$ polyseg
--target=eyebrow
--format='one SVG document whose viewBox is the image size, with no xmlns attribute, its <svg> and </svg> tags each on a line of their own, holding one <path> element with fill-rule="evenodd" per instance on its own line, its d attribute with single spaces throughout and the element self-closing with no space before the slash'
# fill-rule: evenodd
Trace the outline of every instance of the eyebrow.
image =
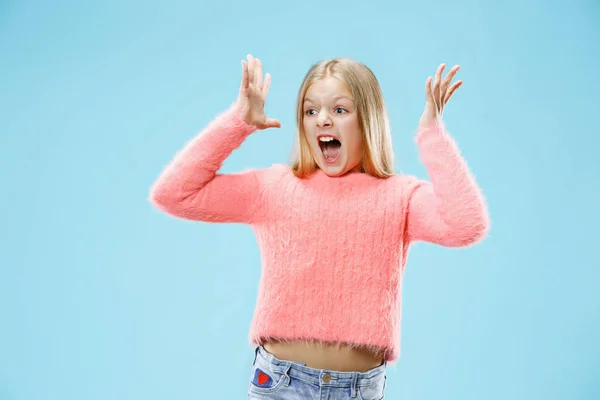
<svg viewBox="0 0 600 400">
<path fill-rule="evenodd" d="M 349 97 L 344 95 L 340 95 L 340 96 L 333 97 L 333 99 L 331 100 L 337 101 L 341 99 L 345 99 L 351 101 L 351 102 L 354 100 Z M 304 102 L 312 102 L 314 101 L 310 98 L 306 97 L 304 100 Z"/>
</svg>

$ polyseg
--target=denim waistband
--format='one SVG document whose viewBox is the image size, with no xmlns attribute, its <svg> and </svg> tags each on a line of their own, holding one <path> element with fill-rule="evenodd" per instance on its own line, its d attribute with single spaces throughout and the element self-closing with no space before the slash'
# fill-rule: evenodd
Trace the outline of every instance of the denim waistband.
<svg viewBox="0 0 600 400">
<path fill-rule="evenodd" d="M 386 372 L 387 362 L 385 361 L 379 366 L 365 372 L 346 372 L 323 369 L 317 369 L 306 366 L 304 363 L 281 360 L 266 351 L 263 346 L 258 346 L 255 350 L 255 362 L 259 367 L 276 372 L 313 384 L 320 386 L 345 387 L 370 386 L 386 378 Z"/>
</svg>

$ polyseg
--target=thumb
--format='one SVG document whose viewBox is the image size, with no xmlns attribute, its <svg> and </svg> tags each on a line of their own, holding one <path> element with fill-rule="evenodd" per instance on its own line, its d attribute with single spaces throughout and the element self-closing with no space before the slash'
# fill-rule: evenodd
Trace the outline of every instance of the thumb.
<svg viewBox="0 0 600 400">
<path fill-rule="evenodd" d="M 431 86 L 432 79 L 431 75 L 426 81 L 425 89 L 426 95 L 426 101 L 430 103 L 434 103 L 434 98 Z"/>
<path fill-rule="evenodd" d="M 265 122 L 265 126 L 268 128 L 280 128 L 281 126 L 281 122 L 276 119 L 271 118 L 267 118 L 267 119 Z"/>
</svg>

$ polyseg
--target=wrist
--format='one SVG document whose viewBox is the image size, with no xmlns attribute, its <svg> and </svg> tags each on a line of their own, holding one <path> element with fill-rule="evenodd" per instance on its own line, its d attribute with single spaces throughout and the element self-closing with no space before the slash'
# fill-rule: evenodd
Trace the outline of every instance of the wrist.
<svg viewBox="0 0 600 400">
<path fill-rule="evenodd" d="M 247 106 L 246 106 L 238 101 L 240 100 L 236 100 L 232 105 L 230 110 L 235 116 L 238 120 L 240 122 L 244 124 L 249 127 L 253 127 L 253 125 L 250 120 L 248 111 Z"/>
<path fill-rule="evenodd" d="M 441 114 L 438 114 L 434 117 L 424 118 L 420 120 L 415 139 L 417 143 L 421 143 L 428 140 L 428 138 L 438 138 L 444 135 L 446 131 L 442 118 Z"/>
<path fill-rule="evenodd" d="M 442 119 L 441 114 L 432 115 L 430 114 L 426 114 L 428 115 L 423 115 L 419 121 L 419 130 L 426 130 L 434 128 L 438 126 L 442 123 Z"/>
</svg>

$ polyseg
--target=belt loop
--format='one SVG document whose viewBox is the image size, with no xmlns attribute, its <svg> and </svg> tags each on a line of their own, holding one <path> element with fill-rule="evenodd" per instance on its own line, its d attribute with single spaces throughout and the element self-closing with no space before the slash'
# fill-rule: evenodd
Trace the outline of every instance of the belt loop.
<svg viewBox="0 0 600 400">
<path fill-rule="evenodd" d="M 256 361 L 259 349 L 259 346 L 258 345 L 255 349 L 254 354 L 253 366 L 256 362 Z"/>
<path fill-rule="evenodd" d="M 352 376 L 351 391 L 351 398 L 353 398 L 357 397 L 357 381 L 358 373 L 356 372 L 354 372 Z"/>
<path fill-rule="evenodd" d="M 289 374 L 290 368 L 291 370 L 292 364 L 290 363 L 288 363 L 284 371 L 284 375 L 286 379 L 286 380 L 284 383 L 285 386 L 289 386 L 290 384 L 291 378 Z"/>
</svg>

